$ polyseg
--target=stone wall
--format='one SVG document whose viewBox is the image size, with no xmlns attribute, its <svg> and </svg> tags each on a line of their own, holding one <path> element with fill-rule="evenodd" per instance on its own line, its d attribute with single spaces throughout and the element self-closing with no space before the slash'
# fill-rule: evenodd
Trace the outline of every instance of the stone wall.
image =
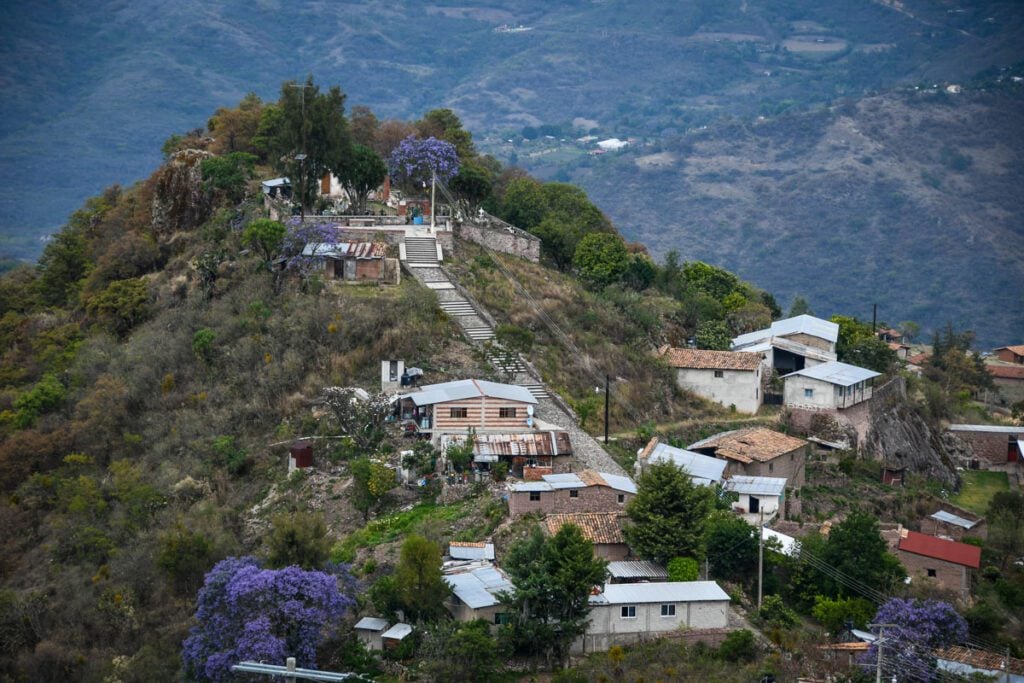
<svg viewBox="0 0 1024 683">
<path fill-rule="evenodd" d="M 633 494 L 621 492 L 606 486 L 589 486 L 579 489 L 564 489 L 540 492 L 540 499 L 535 501 L 530 500 L 530 491 L 511 491 L 509 497 L 509 511 L 512 518 L 532 513 L 555 514 L 589 512 L 611 512 L 623 509 L 632 498 Z M 572 491 L 579 492 L 577 497 L 570 496 Z M 624 497 L 622 502 L 617 501 L 620 494 Z"/>
<path fill-rule="evenodd" d="M 897 550 L 897 556 L 909 575 L 915 582 L 932 581 L 942 588 L 956 592 L 965 598 L 968 593 L 968 568 L 961 565 L 900 550 Z M 935 576 L 929 578 L 928 574 L 929 570 L 934 570 Z"/>
<path fill-rule="evenodd" d="M 515 255 L 538 263 L 540 256 L 540 239 L 524 231 L 509 226 L 487 227 L 476 224 L 463 224 L 456 227 L 457 236 L 468 241 L 474 242 L 494 251 Z"/>
<path fill-rule="evenodd" d="M 957 431 L 952 433 L 967 446 L 973 457 L 991 464 L 1004 464 L 1008 462 L 1009 439 L 1010 435 L 1006 433 L 990 433 L 973 431 Z M 1019 435 L 1011 435 L 1016 438 L 1024 438 L 1024 427 Z"/>
</svg>

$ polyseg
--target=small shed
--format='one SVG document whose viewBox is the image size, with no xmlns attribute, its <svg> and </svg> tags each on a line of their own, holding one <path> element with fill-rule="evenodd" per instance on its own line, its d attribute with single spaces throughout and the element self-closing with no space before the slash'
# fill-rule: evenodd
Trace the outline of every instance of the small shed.
<svg viewBox="0 0 1024 683">
<path fill-rule="evenodd" d="M 411 625 L 399 622 L 394 625 L 388 630 L 381 634 L 382 645 L 384 649 L 392 649 L 397 647 L 414 631 Z"/>
<path fill-rule="evenodd" d="M 297 469 L 304 469 L 313 467 L 313 453 L 312 442 L 308 441 L 295 441 L 290 448 L 289 457 L 289 466 L 288 470 L 290 474 Z"/>
<path fill-rule="evenodd" d="M 358 638 L 368 650 L 379 651 L 383 648 L 381 637 L 383 633 L 388 629 L 389 625 L 386 619 L 376 617 L 364 617 L 355 624 L 354 629 Z"/>
<path fill-rule="evenodd" d="M 666 582 L 670 578 L 666 568 L 656 563 L 645 560 L 621 560 L 609 562 L 606 569 L 610 583 Z"/>
<path fill-rule="evenodd" d="M 890 465 L 883 465 L 881 469 L 881 479 L 882 483 L 893 486 L 898 486 L 902 487 L 904 484 L 904 479 L 905 467 Z"/>
<path fill-rule="evenodd" d="M 744 516 L 745 521 L 755 524 L 764 517 L 770 517 L 778 513 L 783 503 L 783 498 L 787 482 L 786 478 L 751 476 L 734 476 L 724 482 L 723 487 L 725 491 L 737 494 L 739 499 L 734 510 Z"/>
<path fill-rule="evenodd" d="M 452 541 L 449 546 L 449 557 L 455 560 L 485 560 L 494 561 L 495 557 L 494 544 L 483 542 L 464 542 Z"/>
</svg>

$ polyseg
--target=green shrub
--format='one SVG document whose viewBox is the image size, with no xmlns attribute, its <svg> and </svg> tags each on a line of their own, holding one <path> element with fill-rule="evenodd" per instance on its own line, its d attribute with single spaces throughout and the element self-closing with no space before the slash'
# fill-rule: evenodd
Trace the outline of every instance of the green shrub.
<svg viewBox="0 0 1024 683">
<path fill-rule="evenodd" d="M 751 662 L 758 656 L 758 649 L 752 631 L 745 629 L 730 632 L 717 650 L 718 659 L 729 662 Z"/>
</svg>

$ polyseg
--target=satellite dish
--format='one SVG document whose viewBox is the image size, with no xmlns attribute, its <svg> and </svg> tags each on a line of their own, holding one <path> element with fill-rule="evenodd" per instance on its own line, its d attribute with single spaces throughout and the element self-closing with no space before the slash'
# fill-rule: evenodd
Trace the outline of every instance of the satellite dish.
<svg viewBox="0 0 1024 683">
<path fill-rule="evenodd" d="M 528 404 L 527 409 L 527 414 L 532 417 L 534 414 L 534 406 Z"/>
</svg>

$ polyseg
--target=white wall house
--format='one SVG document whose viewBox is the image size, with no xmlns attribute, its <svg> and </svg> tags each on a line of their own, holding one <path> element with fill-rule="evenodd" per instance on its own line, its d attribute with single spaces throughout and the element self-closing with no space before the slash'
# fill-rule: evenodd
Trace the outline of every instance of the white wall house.
<svg viewBox="0 0 1024 683">
<path fill-rule="evenodd" d="M 808 315 L 801 315 L 773 322 L 769 328 L 741 335 L 732 340 L 732 350 L 761 354 L 765 359 L 765 368 L 778 370 L 781 374 L 836 360 L 836 346 L 839 328 L 837 324 Z"/>
<path fill-rule="evenodd" d="M 872 380 L 881 373 L 837 361 L 805 368 L 784 376 L 784 406 L 817 410 L 833 410 L 849 408 L 872 397 Z"/>
<path fill-rule="evenodd" d="M 778 514 L 784 503 L 784 493 L 787 482 L 786 478 L 751 476 L 734 476 L 723 483 L 723 490 L 737 494 L 739 500 L 733 505 L 733 510 L 749 523 L 756 525 L 763 521 L 770 520 Z"/>
<path fill-rule="evenodd" d="M 688 349 L 663 346 L 658 353 L 676 372 L 677 383 L 682 388 L 727 407 L 732 406 L 744 413 L 756 413 L 763 400 L 761 382 L 763 355 L 755 353 Z"/>
<path fill-rule="evenodd" d="M 590 598 L 591 609 L 587 631 L 574 645 L 574 652 L 604 651 L 613 645 L 625 645 L 683 629 L 727 628 L 730 597 L 713 581 L 690 582 L 671 582 L 606 584 L 602 592 Z"/>
</svg>

